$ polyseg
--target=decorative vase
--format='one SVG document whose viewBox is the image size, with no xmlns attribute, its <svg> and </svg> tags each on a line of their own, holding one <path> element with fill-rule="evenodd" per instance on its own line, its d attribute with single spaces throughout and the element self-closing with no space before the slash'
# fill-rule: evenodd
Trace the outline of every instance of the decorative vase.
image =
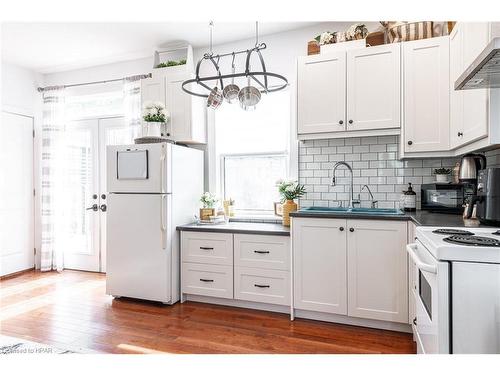
<svg viewBox="0 0 500 375">
<path fill-rule="evenodd" d="M 200 220 L 209 220 L 211 216 L 215 216 L 215 209 L 213 208 L 200 208 Z"/>
<path fill-rule="evenodd" d="M 448 175 L 446 174 L 436 174 L 436 182 L 439 183 L 447 183 L 448 181 Z"/>
<path fill-rule="evenodd" d="M 296 212 L 298 207 L 297 203 L 294 202 L 294 200 L 286 200 L 286 202 L 282 205 L 283 225 L 286 226 L 290 226 L 290 218 L 289 214 L 292 212 Z"/>
<path fill-rule="evenodd" d="M 144 122 L 143 127 L 143 136 L 156 137 L 161 137 L 162 135 L 162 127 L 163 123 L 161 122 Z"/>
</svg>

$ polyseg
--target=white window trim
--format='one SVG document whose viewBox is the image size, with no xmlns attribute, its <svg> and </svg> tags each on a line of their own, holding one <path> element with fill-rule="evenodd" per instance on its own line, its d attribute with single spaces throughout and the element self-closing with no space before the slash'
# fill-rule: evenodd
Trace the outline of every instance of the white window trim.
<svg viewBox="0 0 500 375">
<path fill-rule="evenodd" d="M 217 177 L 217 171 L 220 166 L 220 161 L 217 160 L 215 140 L 216 140 L 215 134 L 216 130 L 215 117 L 215 110 L 209 109 L 207 111 L 207 134 L 206 157 L 206 173 L 205 190 L 212 192 L 216 192 L 220 186 L 219 180 Z M 288 137 L 289 139 L 288 166 L 288 174 L 287 178 L 293 180 L 298 180 L 298 152 L 297 123 L 297 108 L 295 91 L 296 92 L 295 84 L 291 82 L 286 90 L 290 90 L 290 125 Z"/>
<path fill-rule="evenodd" d="M 289 153 L 286 149 L 282 151 L 270 152 L 244 153 L 239 153 L 221 154 L 219 162 L 219 180 L 218 182 L 221 194 L 221 199 L 224 200 L 226 199 L 225 192 L 225 162 L 226 158 L 237 157 L 262 157 L 281 156 L 285 157 L 286 169 L 289 170 L 289 166 L 290 162 L 289 157 Z M 243 209 L 244 214 L 236 216 L 243 216 L 247 217 L 256 216 L 262 217 L 263 216 L 274 216 L 274 213 L 272 209 L 268 210 L 255 210 Z M 287 178 L 287 175 L 282 177 Z M 250 211 L 256 211 L 254 213 Z"/>
</svg>

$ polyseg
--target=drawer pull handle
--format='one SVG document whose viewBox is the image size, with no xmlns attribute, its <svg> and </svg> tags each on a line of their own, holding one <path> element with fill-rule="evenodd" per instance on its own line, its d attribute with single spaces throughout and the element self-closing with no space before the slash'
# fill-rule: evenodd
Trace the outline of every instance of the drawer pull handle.
<svg viewBox="0 0 500 375">
<path fill-rule="evenodd" d="M 200 277 L 200 281 L 205 282 L 212 282 L 215 280 L 211 279 L 201 279 Z"/>
<path fill-rule="evenodd" d="M 270 252 L 271 251 L 258 250 L 254 250 L 254 253 L 263 254 L 269 254 Z"/>
<path fill-rule="evenodd" d="M 213 250 L 213 247 L 200 247 L 201 250 Z"/>
<path fill-rule="evenodd" d="M 264 285 L 258 284 L 254 284 L 255 287 L 262 288 L 268 288 L 271 286 L 269 285 Z"/>
</svg>

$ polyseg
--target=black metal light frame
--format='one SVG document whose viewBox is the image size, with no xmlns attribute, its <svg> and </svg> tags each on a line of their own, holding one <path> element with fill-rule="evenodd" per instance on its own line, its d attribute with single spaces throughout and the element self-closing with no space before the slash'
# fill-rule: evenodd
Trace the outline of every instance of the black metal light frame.
<svg viewBox="0 0 500 375">
<path fill-rule="evenodd" d="M 250 77 L 262 88 L 258 91 L 265 93 L 275 92 L 285 88 L 289 85 L 286 78 L 279 74 L 266 71 L 264 59 L 260 51 L 267 48 L 265 43 L 256 44 L 254 48 L 248 50 L 244 50 L 223 54 L 214 55 L 211 53 L 207 53 L 198 61 L 196 68 L 196 77 L 185 81 L 182 84 L 183 91 L 191 95 L 208 98 L 209 94 L 213 89 L 206 84 L 207 81 L 220 81 L 220 90 L 224 90 L 224 80 L 240 77 Z M 225 74 L 221 74 L 219 66 L 220 59 L 228 56 L 232 56 L 234 62 L 234 56 L 247 53 L 245 71 L 240 73 Z M 201 64 L 207 60 L 211 61 L 218 75 L 206 77 L 200 77 L 199 72 Z M 250 59 L 254 51 L 258 56 L 262 67 L 262 71 L 250 71 Z M 207 90 L 207 94 L 192 91 L 185 87 L 191 83 L 195 83 Z M 281 84 L 271 87 L 268 86 L 268 76 L 282 80 Z M 263 77 L 263 83 L 259 78 Z"/>
</svg>

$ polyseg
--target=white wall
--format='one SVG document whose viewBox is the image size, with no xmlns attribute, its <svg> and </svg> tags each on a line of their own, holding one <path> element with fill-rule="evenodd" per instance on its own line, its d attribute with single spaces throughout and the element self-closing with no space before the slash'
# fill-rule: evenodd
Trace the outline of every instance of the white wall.
<svg viewBox="0 0 500 375">
<path fill-rule="evenodd" d="M 1 73 L 1 96 L 2 110 L 18 113 L 30 116 L 34 116 L 37 110 L 40 96 L 36 89 L 43 84 L 43 75 L 18 66 L 2 62 Z"/>
</svg>

